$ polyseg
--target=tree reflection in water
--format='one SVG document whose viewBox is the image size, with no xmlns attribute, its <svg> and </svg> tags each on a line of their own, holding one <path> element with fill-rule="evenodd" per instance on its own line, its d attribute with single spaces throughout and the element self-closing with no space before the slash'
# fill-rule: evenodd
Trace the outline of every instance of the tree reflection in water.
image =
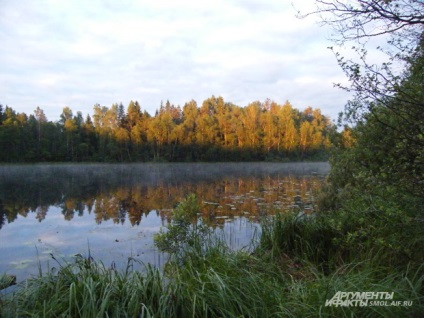
<svg viewBox="0 0 424 318">
<path fill-rule="evenodd" d="M 65 220 L 71 221 L 76 215 L 81 216 L 85 213 L 94 213 L 95 223 L 111 220 L 115 223 L 123 223 L 128 220 L 132 225 L 139 225 L 143 218 L 153 211 L 158 211 L 162 219 L 169 219 L 171 209 L 189 193 L 194 193 L 202 204 L 201 210 L 204 218 L 211 226 L 215 226 L 235 217 L 248 215 L 253 220 L 262 215 L 292 209 L 313 210 L 313 193 L 320 188 L 329 165 L 322 163 L 309 164 L 237 163 L 223 164 L 142 164 L 112 165 L 91 164 L 85 165 L 51 165 L 5 166 L 0 167 L 0 229 L 20 216 L 25 217 L 30 213 L 36 213 L 39 223 L 48 217 L 49 206 L 60 207 Z"/>
</svg>

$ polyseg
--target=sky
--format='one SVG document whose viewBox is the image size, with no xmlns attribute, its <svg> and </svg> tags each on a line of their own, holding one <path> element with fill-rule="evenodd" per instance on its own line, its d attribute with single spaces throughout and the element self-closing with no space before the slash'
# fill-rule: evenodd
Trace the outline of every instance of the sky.
<svg viewBox="0 0 424 318">
<path fill-rule="evenodd" d="M 296 18 L 297 9 L 306 12 L 314 9 L 314 0 L 297 1 L 294 5 L 291 0 L 181 0 L 177 1 L 157 0 L 0 0 L 0 104 L 11 106 L 15 111 L 30 114 L 38 107 L 44 110 L 48 120 L 57 121 L 65 105 L 75 112 L 81 111 L 84 117 L 92 114 L 94 105 L 110 106 L 121 101 L 126 108 L 131 100 L 137 100 L 143 109 L 153 115 L 163 101 L 182 106 L 193 99 L 201 106 L 202 102 L 213 95 L 240 106 L 245 106 L 254 101 L 263 101 L 268 98 L 280 104 L 288 100 L 294 107 L 302 110 L 307 107 L 320 108 L 323 114 L 335 120 L 349 98 L 346 92 L 333 87 L 333 83 L 346 83 L 346 78 L 329 48 L 332 44 L 329 39 L 330 31 L 318 24 L 318 17 Z"/>
</svg>

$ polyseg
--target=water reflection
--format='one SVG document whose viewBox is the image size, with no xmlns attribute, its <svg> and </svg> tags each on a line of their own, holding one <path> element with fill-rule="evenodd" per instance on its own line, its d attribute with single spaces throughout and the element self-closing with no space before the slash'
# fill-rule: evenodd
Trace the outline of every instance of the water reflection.
<svg viewBox="0 0 424 318">
<path fill-rule="evenodd" d="M 291 207 L 299 207 L 307 210 L 312 208 L 313 198 L 310 193 L 320 187 L 322 176 L 328 168 L 326 164 L 239 164 L 202 164 L 88 165 L 64 165 L 6 166 L 0 167 L 0 229 L 7 223 L 13 222 L 18 216 L 27 217 L 29 213 L 36 213 L 36 219 L 41 222 L 46 218 L 50 206 L 55 206 L 60 208 L 65 220 L 71 221 L 75 216 L 82 216 L 85 211 L 94 214 L 96 223 L 111 220 L 116 223 L 124 223 L 127 219 L 133 225 L 139 225 L 143 217 L 153 210 L 160 211 L 161 217 L 168 217 L 170 209 L 189 193 L 195 193 L 204 203 L 202 211 L 205 216 L 211 216 L 211 220 L 224 216 L 229 217 L 246 212 L 253 216 L 270 212 L 269 209 L 287 209 Z"/>
<path fill-rule="evenodd" d="M 111 262 L 130 255 L 141 257 L 147 262 L 158 263 L 159 256 L 154 250 L 152 236 L 170 220 L 172 208 L 188 194 L 193 193 L 200 199 L 203 218 L 211 227 L 224 229 L 237 248 L 248 242 L 254 230 L 250 225 L 258 221 L 262 215 L 291 210 L 312 212 L 314 204 L 314 193 L 320 188 L 324 177 L 328 170 L 328 163 L 305 164 L 251 163 L 203 164 L 161 164 L 107 165 L 96 164 L 82 165 L 44 165 L 0 166 L 0 252 L 2 256 L 0 263 L 0 272 L 17 272 L 26 268 L 23 274 L 29 274 L 36 260 L 35 247 L 42 256 L 51 253 L 67 256 L 87 252 L 88 244 L 95 255 L 105 262 Z"/>
</svg>

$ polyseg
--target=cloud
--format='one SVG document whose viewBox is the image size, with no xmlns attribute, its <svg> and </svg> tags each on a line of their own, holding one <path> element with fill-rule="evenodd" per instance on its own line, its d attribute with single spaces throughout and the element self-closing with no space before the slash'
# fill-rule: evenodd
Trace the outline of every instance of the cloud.
<svg viewBox="0 0 424 318">
<path fill-rule="evenodd" d="M 192 99 L 201 102 L 212 95 L 222 95 L 225 100 L 243 106 L 252 101 L 270 98 L 282 103 L 288 98 L 295 107 L 320 105 L 324 95 L 327 102 L 322 111 L 332 116 L 342 109 L 346 96 L 332 87 L 332 80 L 339 79 L 342 75 L 331 52 L 327 50 L 326 31 L 320 28 L 310 19 L 298 20 L 289 1 L 230 1 L 218 0 L 211 5 L 198 1 L 104 1 L 99 0 L 87 1 L 23 0 L 0 3 L 0 38 L 3 48 L 0 52 L 0 81 L 3 93 L 1 103 L 7 104 L 20 112 L 32 113 L 37 106 L 42 107 L 50 120 L 57 120 L 64 106 L 69 106 L 76 112 L 91 113 L 95 102 L 106 106 L 122 101 L 125 105 L 132 99 L 138 100 L 144 109 L 153 114 L 161 100 L 169 100 L 173 103 L 182 105 Z"/>
</svg>

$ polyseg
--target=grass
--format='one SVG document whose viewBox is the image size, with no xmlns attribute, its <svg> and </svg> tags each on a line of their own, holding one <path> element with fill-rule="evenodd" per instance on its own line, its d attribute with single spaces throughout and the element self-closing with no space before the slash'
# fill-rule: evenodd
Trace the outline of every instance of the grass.
<svg viewBox="0 0 424 318">
<path fill-rule="evenodd" d="M 291 308 L 291 312 L 300 317 L 421 317 L 424 312 L 424 265 L 422 261 L 422 247 L 416 250 L 415 258 L 408 258 L 404 257 L 394 262 L 393 258 L 397 252 L 397 257 L 404 256 L 404 250 L 393 246 L 386 246 L 388 242 L 368 242 L 381 238 L 381 233 L 376 233 L 368 241 L 348 239 L 349 235 L 358 231 L 367 231 L 363 223 L 374 229 L 379 221 L 373 217 L 364 222 L 350 222 L 348 228 L 338 229 L 335 219 L 347 217 L 342 215 L 308 218 L 293 214 L 291 215 L 279 215 L 269 223 L 264 226 L 259 247 L 255 252 L 275 263 L 280 263 L 284 273 L 292 278 L 290 286 L 291 290 L 286 294 L 287 300 L 284 307 Z M 385 291 L 394 293 L 396 301 L 413 301 L 413 306 L 385 306 L 363 307 L 325 307 L 325 301 L 331 298 L 339 291 L 363 292 L 361 291 L 380 292 Z M 412 231 L 413 225 L 411 225 L 410 236 L 411 240 L 399 242 L 405 244 L 404 248 L 408 249 L 407 245 L 416 247 L 416 241 L 411 239 L 418 233 Z M 397 235 L 392 227 L 392 235 Z"/>
<path fill-rule="evenodd" d="M 175 209 L 179 222 L 171 224 L 169 229 L 158 237 L 159 248 L 165 249 L 171 245 L 169 262 L 162 271 L 145 264 L 145 271 L 132 270 L 133 259 L 129 259 L 127 269 L 122 272 L 89 259 L 78 257 L 71 264 L 58 260 L 58 271 L 43 273 L 25 282 L 13 294 L 1 297 L 2 308 L 0 312 L 1 317 L 401 317 L 421 317 L 424 312 L 424 265 L 417 261 L 420 255 L 391 262 L 394 256 L 405 255 L 405 250 L 419 247 L 420 242 L 413 223 L 404 222 L 401 234 L 394 232 L 395 227 L 385 228 L 379 233 L 374 233 L 374 238 L 387 238 L 384 242 L 370 242 L 357 233 L 361 232 L 368 233 L 385 222 L 369 213 L 358 213 L 358 218 L 350 219 L 350 214 L 342 214 L 311 217 L 300 216 L 296 214 L 280 215 L 264 223 L 259 244 L 253 252 L 248 250 L 232 251 L 222 239 L 210 233 L 200 232 L 203 228 L 188 222 L 195 213 L 195 198 L 190 196 Z M 326 300 L 330 299 L 339 291 L 349 291 L 394 292 L 394 300 L 414 302 L 411 306 L 335 307 L 325 306 Z M 399 249 L 400 244 L 394 246 L 387 235 L 390 231 L 396 237 L 402 240 L 403 248 Z M 183 232 L 174 233 L 172 227 L 184 222 Z M 408 231 L 416 240 L 406 241 Z M 180 240 L 182 248 L 178 248 L 173 239 Z"/>
<path fill-rule="evenodd" d="M 59 263 L 59 270 L 57 274 L 52 271 L 26 281 L 12 298 L 7 300 L 2 313 L 3 317 L 60 317 L 113 317 L 138 317 L 143 311 L 147 313 L 142 304 L 152 309 L 165 295 L 162 277 L 158 270 L 146 265 L 145 273 L 130 270 L 133 260 L 129 260 L 127 270 L 120 272 L 115 269 L 106 268 L 103 264 L 77 256 L 74 263 Z M 162 316 L 166 316 L 169 312 L 163 312 Z"/>
</svg>

